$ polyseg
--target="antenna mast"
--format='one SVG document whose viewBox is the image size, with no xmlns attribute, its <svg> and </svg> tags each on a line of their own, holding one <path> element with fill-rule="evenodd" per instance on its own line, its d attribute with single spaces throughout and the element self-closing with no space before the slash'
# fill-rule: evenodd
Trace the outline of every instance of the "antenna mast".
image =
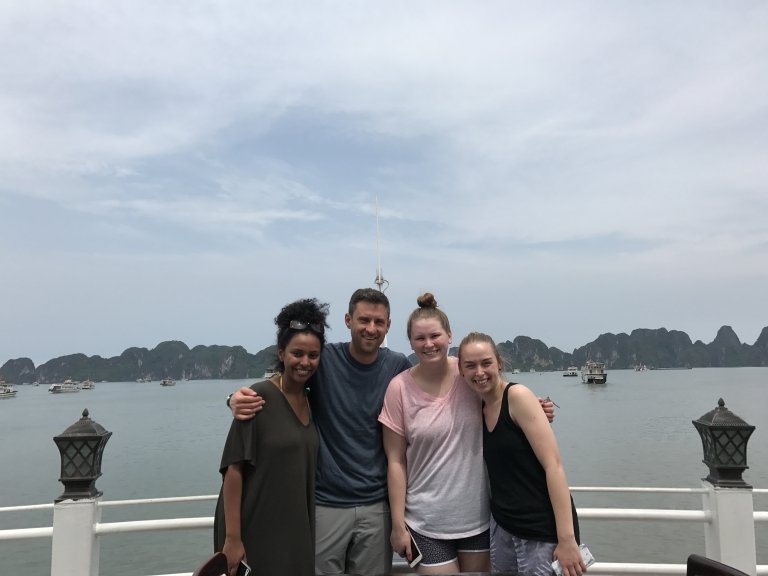
<svg viewBox="0 0 768 576">
<path fill-rule="evenodd" d="M 380 234 L 379 233 L 379 220 L 378 197 L 376 195 L 376 241 L 377 263 L 377 273 L 374 282 L 377 286 L 380 292 L 384 292 L 390 283 L 384 279 L 381 264 L 379 241 Z"/>
<path fill-rule="evenodd" d="M 380 292 L 384 292 L 390 283 L 384 279 L 381 264 L 379 241 L 379 220 L 378 197 L 376 194 L 376 241 L 377 263 L 377 273 L 374 282 L 377 286 Z M 386 333 L 381 346 L 386 347 L 388 346 Z"/>
</svg>

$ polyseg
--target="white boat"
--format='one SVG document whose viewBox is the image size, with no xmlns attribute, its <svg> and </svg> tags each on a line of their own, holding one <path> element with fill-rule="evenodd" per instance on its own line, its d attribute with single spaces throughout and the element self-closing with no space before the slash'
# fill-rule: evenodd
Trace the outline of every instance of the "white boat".
<svg viewBox="0 0 768 576">
<path fill-rule="evenodd" d="M 81 389 L 86 390 L 94 389 L 96 387 L 95 386 L 94 382 L 89 379 L 87 379 L 81 383 Z"/>
<path fill-rule="evenodd" d="M 576 377 L 579 375 L 578 372 L 578 368 L 575 366 L 571 366 L 567 368 L 567 369 L 562 375 L 562 376 L 567 377 Z"/>
<path fill-rule="evenodd" d="M 53 384 L 49 387 L 48 391 L 52 393 L 65 393 L 78 392 L 80 391 L 80 387 L 77 382 L 72 381 L 71 379 L 67 379 L 62 383 L 57 383 Z"/>
<path fill-rule="evenodd" d="M 17 392 L 14 387 L 10 385 L 5 383 L 4 381 L 0 381 L 0 399 L 10 398 L 15 397 Z"/>
<path fill-rule="evenodd" d="M 278 374 L 278 372 L 270 370 L 268 370 L 264 372 L 263 379 L 266 380 L 267 380 Z"/>
<path fill-rule="evenodd" d="M 583 383 L 598 384 L 603 384 L 607 382 L 607 374 L 605 370 L 605 363 L 589 360 L 588 360 L 582 370 L 581 376 Z"/>
<path fill-rule="evenodd" d="M 175 380 L 170 377 L 165 377 L 161 382 L 162 387 L 163 386 L 174 386 L 175 384 Z"/>
</svg>

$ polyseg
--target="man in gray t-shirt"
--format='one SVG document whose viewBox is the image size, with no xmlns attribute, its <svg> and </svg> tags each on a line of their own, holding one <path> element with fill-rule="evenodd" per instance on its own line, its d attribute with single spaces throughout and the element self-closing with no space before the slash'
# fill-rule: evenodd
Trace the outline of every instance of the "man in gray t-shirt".
<svg viewBox="0 0 768 576">
<path fill-rule="evenodd" d="M 391 571 L 392 552 L 389 541 L 391 522 L 387 498 L 386 459 L 382 445 L 382 435 L 378 418 L 387 386 L 392 378 L 410 366 L 408 359 L 402 354 L 381 347 L 390 326 L 390 308 L 388 298 L 376 289 L 356 289 L 351 298 L 344 322 L 350 331 L 351 342 L 328 344 L 323 351 L 319 368 L 309 383 L 312 415 L 320 437 L 320 443 L 316 477 L 316 574 L 383 574 Z M 263 405 L 263 400 L 249 388 L 242 388 L 231 396 L 230 404 L 237 419 L 250 419 Z"/>
</svg>

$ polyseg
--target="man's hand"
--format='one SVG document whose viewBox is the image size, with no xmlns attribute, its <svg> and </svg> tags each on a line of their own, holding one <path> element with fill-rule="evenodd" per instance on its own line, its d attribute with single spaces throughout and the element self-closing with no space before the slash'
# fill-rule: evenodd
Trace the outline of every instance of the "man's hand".
<svg viewBox="0 0 768 576">
<path fill-rule="evenodd" d="M 554 403 L 547 397 L 546 399 L 538 398 L 539 402 L 549 422 L 552 423 L 555 417 L 555 410 Z"/>
<path fill-rule="evenodd" d="M 249 387 L 242 387 L 232 395 L 230 399 L 230 407 L 234 417 L 239 420 L 249 420 L 259 411 L 264 407 L 265 400 Z"/>
</svg>

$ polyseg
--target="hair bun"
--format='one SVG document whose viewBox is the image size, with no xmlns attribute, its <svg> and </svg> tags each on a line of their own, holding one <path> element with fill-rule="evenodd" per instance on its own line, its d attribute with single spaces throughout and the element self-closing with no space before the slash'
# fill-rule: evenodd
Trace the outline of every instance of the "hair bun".
<svg viewBox="0 0 768 576">
<path fill-rule="evenodd" d="M 417 298 L 417 303 L 420 308 L 437 308 L 437 303 L 435 298 L 433 294 L 428 291 Z"/>
</svg>

